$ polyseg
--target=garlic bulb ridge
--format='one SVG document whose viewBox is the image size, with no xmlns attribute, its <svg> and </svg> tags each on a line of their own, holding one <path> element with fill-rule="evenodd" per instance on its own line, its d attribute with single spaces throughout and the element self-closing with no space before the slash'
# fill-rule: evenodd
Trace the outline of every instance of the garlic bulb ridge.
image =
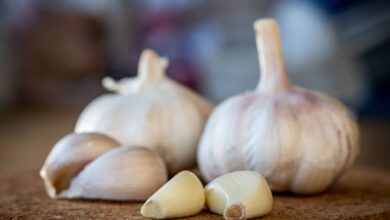
<svg viewBox="0 0 390 220">
<path fill-rule="evenodd" d="M 181 170 L 195 167 L 197 146 L 207 118 L 213 108 L 213 104 L 189 89 L 169 79 L 165 74 L 165 70 L 168 64 L 168 60 L 159 56 L 151 50 L 144 50 L 140 58 L 138 76 L 134 78 L 126 78 L 116 82 L 110 78 L 105 78 L 102 83 L 104 87 L 115 93 L 103 95 L 92 101 L 80 115 L 75 128 L 75 132 L 99 132 L 113 137 L 126 146 L 144 146 L 152 149 L 159 153 L 167 165 L 170 175 L 174 174 Z"/>
<path fill-rule="evenodd" d="M 347 167 L 351 165 L 358 152 L 358 131 L 356 123 L 347 110 L 339 101 L 323 94 L 291 85 L 288 79 L 284 64 L 277 23 L 271 19 L 264 19 L 254 22 L 261 70 L 261 79 L 256 90 L 227 99 L 216 108 L 208 120 L 198 151 L 198 161 L 201 172 L 205 180 L 209 181 L 228 172 L 247 169 L 257 171 L 266 178 L 272 190 L 277 191 L 291 191 L 295 193 L 308 194 L 321 192 L 329 186 Z"/>
</svg>

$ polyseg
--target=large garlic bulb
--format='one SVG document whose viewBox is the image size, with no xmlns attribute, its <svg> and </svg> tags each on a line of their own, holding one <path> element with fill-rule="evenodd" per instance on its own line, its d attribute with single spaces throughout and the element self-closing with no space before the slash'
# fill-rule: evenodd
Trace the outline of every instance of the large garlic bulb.
<svg viewBox="0 0 390 220">
<path fill-rule="evenodd" d="M 198 151 L 198 161 L 202 175 L 208 181 L 223 174 L 233 171 L 247 169 L 257 171 L 265 177 L 274 191 L 291 191 L 295 193 L 306 194 L 317 193 L 327 188 L 353 161 L 358 152 L 358 131 L 355 123 L 344 106 L 336 100 L 323 94 L 296 87 L 290 84 L 285 70 L 277 23 L 271 19 L 257 20 L 254 24 L 262 74 L 261 80 L 256 90 L 230 98 L 219 105 L 209 118 Z"/>
<path fill-rule="evenodd" d="M 103 87 L 117 94 L 105 94 L 92 101 L 81 114 L 76 125 L 75 132 L 97 132 L 109 135 L 125 145 L 130 146 L 145 146 L 157 151 L 166 163 L 171 175 L 181 170 L 192 168 L 196 162 L 196 150 L 205 122 L 213 107 L 213 104 L 191 91 L 166 77 L 165 71 L 168 64 L 168 60 L 159 56 L 151 50 L 144 50 L 140 58 L 137 78 L 126 79 L 116 82 L 109 78 L 103 79 Z"/>
</svg>

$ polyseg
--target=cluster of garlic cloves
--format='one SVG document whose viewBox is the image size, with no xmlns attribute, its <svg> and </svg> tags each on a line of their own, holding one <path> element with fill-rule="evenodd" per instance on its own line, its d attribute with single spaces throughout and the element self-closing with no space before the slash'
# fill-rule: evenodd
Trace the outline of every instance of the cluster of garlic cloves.
<svg viewBox="0 0 390 220">
<path fill-rule="evenodd" d="M 192 169 L 196 164 L 196 152 L 200 137 L 203 131 L 205 122 L 213 108 L 213 104 L 189 89 L 168 78 L 165 72 L 168 65 L 168 60 L 158 55 L 151 50 L 146 49 L 142 52 L 139 63 L 138 76 L 133 78 L 125 78 L 117 82 L 110 78 L 104 78 L 103 86 L 115 94 L 105 94 L 92 101 L 80 115 L 75 128 L 75 133 L 86 132 L 99 132 L 110 136 L 127 146 L 144 146 L 154 150 L 163 158 L 171 175 L 185 169 Z"/>
<path fill-rule="evenodd" d="M 48 195 L 52 198 L 56 198 L 60 192 L 68 187 L 71 179 L 83 169 L 85 165 L 104 153 L 111 150 L 121 145 L 117 141 L 105 135 L 96 133 L 85 133 L 75 134 L 73 133 L 68 135 L 58 141 L 49 154 L 40 172 L 40 175 L 44 181 Z"/>
<path fill-rule="evenodd" d="M 197 146 L 206 120 L 213 108 L 213 104 L 189 89 L 169 79 L 166 75 L 168 60 L 160 56 L 151 50 L 147 49 L 141 53 L 137 78 L 125 78 L 117 82 L 108 77 L 103 79 L 102 83 L 105 88 L 115 93 L 102 95 L 91 102 L 80 115 L 75 127 L 75 132 L 65 137 L 54 146 L 40 172 L 49 196 L 53 198 L 77 198 L 144 201 L 168 180 L 168 174 L 172 175 L 184 169 L 195 167 Z"/>
<path fill-rule="evenodd" d="M 358 152 L 358 130 L 355 120 L 341 102 L 324 94 L 295 86 L 290 83 L 285 68 L 277 23 L 271 19 L 260 19 L 254 23 L 261 70 L 261 79 L 256 90 L 227 99 L 214 109 L 213 104 L 186 88 L 169 79 L 165 73 L 169 61 L 150 50 L 144 50 L 140 58 L 138 76 L 117 81 L 110 78 L 102 79 L 103 86 L 115 94 L 107 94 L 97 98 L 86 107 L 78 119 L 74 133 L 67 135 L 54 146 L 39 173 L 44 181 L 47 192 L 51 198 L 76 198 L 145 201 L 140 211 L 144 217 L 161 219 L 188 217 L 201 212 L 204 208 L 227 219 L 248 219 L 264 216 L 271 211 L 273 202 L 272 191 L 289 191 L 299 194 L 312 194 L 322 192 L 352 164 Z M 195 166 L 196 154 L 202 178 L 207 182 L 205 188 L 197 175 L 185 170 Z M 167 176 L 173 176 L 169 181 Z"/>
<path fill-rule="evenodd" d="M 168 180 L 168 176 L 167 171 L 164 163 L 158 154 L 147 148 L 130 146 L 121 146 L 117 141 L 103 134 L 91 133 L 83 133 L 75 134 L 74 133 L 66 136 L 57 143 L 53 148 L 40 172 L 40 174 L 44 181 L 49 196 L 53 198 L 77 198 L 119 200 L 144 201 Z"/>
<path fill-rule="evenodd" d="M 221 215 L 226 219 L 247 219 L 264 216 L 271 211 L 273 203 L 273 199 L 271 191 L 265 179 L 259 173 L 252 171 L 239 171 L 226 174 L 213 180 L 204 188 L 198 177 L 189 171 L 182 171 L 175 176 L 150 197 L 144 204 L 141 209 L 141 214 L 145 217 L 159 219 L 188 217 L 199 213 L 204 207 L 217 214 Z"/>
<path fill-rule="evenodd" d="M 198 150 L 198 162 L 202 175 L 207 182 L 226 173 L 239 170 L 255 170 L 265 177 L 274 191 L 290 191 L 301 194 L 309 194 L 321 192 L 329 186 L 345 169 L 351 165 L 358 152 L 358 130 L 355 122 L 345 107 L 337 100 L 320 93 L 290 85 L 284 65 L 277 23 L 271 19 L 260 19 L 254 23 L 261 68 L 261 79 L 256 90 L 230 98 L 218 105 L 209 118 Z"/>
</svg>

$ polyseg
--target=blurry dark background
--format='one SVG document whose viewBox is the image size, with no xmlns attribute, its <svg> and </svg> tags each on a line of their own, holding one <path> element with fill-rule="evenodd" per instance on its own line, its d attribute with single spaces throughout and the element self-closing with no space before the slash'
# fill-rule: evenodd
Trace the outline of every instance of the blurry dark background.
<svg viewBox="0 0 390 220">
<path fill-rule="evenodd" d="M 57 140 L 72 130 L 79 113 L 88 102 L 103 92 L 100 83 L 102 77 L 109 75 L 117 79 L 132 76 L 136 73 L 139 54 L 143 48 L 151 48 L 170 59 L 168 74 L 177 81 L 198 91 L 217 103 L 235 94 L 252 89 L 256 86 L 259 76 L 258 60 L 252 23 L 256 18 L 273 17 L 280 23 L 287 67 L 291 80 L 298 85 L 322 91 L 343 101 L 358 116 L 361 134 L 361 153 L 357 161 L 357 166 L 369 166 L 389 171 L 390 115 L 390 8 L 388 1 L 351 0 L 288 0 L 284 1 L 248 0 L 244 1 L 202 0 L 68 0 L 64 1 L 48 0 L 0 0 L 0 172 L 8 172 L 39 168 L 53 145 Z"/>
</svg>

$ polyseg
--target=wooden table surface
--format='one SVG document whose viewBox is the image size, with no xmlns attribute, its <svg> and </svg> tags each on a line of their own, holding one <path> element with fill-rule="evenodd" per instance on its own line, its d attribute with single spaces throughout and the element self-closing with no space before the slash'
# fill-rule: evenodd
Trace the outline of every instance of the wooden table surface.
<svg viewBox="0 0 390 220">
<path fill-rule="evenodd" d="M 274 203 L 272 212 L 261 219 L 390 219 L 390 174 L 385 172 L 374 170 L 359 168 L 355 168 L 346 173 L 327 191 L 321 194 L 312 196 L 297 196 L 290 194 L 274 194 Z M 24 172 L 4 175 L 0 175 L 0 219 L 143 219 L 139 211 L 142 203 L 124 202 L 92 201 L 82 200 L 52 200 L 47 196 L 42 182 L 37 171 L 32 172 Z M 221 219 L 220 216 L 211 214 L 204 210 L 203 212 L 195 216 L 185 219 Z"/>
</svg>

